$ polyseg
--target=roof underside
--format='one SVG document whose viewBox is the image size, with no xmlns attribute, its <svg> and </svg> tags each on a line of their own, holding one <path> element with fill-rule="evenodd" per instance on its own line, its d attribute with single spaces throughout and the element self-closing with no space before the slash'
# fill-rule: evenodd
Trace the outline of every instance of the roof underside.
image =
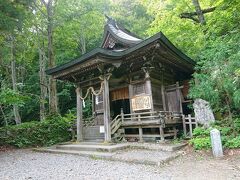
<svg viewBox="0 0 240 180">
<path fill-rule="evenodd" d="M 56 67 L 48 70 L 45 72 L 49 75 L 58 75 L 58 79 L 62 79 L 59 74 L 62 74 L 64 71 L 64 75 L 74 73 L 80 69 L 78 68 L 86 68 L 95 64 L 99 63 L 99 59 L 104 59 L 104 62 L 113 63 L 115 62 L 131 56 L 140 50 L 145 49 L 149 46 L 155 43 L 155 44 L 160 43 L 160 47 L 155 50 L 161 52 L 163 48 L 166 50 L 174 56 L 174 60 L 170 60 L 173 61 L 178 61 L 177 63 L 186 71 L 187 71 L 192 74 L 195 63 L 191 58 L 190 58 L 183 53 L 178 49 L 166 38 L 164 34 L 160 32 L 149 38 L 145 40 L 141 41 L 135 45 L 121 51 L 109 50 L 110 49 L 97 48 L 85 54 L 79 58 L 62 65 Z M 91 62 L 90 64 L 86 65 L 87 62 Z M 161 44 L 165 46 L 161 48 Z"/>
</svg>

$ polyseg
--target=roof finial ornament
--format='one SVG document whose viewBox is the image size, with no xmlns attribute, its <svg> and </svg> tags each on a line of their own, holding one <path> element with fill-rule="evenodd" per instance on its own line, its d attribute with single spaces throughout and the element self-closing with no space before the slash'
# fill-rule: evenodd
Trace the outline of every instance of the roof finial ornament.
<svg viewBox="0 0 240 180">
<path fill-rule="evenodd" d="M 107 15 L 105 14 L 104 14 L 107 19 L 107 24 L 115 24 L 115 20 Z"/>
</svg>

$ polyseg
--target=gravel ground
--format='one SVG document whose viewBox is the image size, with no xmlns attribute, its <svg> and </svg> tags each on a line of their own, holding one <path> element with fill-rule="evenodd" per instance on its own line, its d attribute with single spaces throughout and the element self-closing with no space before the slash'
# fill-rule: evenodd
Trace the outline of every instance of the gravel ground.
<svg viewBox="0 0 240 180">
<path fill-rule="evenodd" d="M 172 152 L 156 151 L 145 150 L 135 149 L 129 149 L 131 150 L 127 150 L 121 151 L 115 155 L 114 156 L 115 159 L 126 160 L 130 161 L 134 161 L 135 160 L 144 162 L 149 161 L 157 163 L 167 159 L 175 155 L 176 154 Z"/>
<path fill-rule="evenodd" d="M 219 180 L 224 179 L 240 179 L 240 156 L 235 156 L 232 158 L 217 160 L 213 159 L 208 156 L 201 155 L 192 153 L 179 158 L 162 167 L 130 164 L 120 162 L 106 161 L 88 158 L 75 155 L 54 154 L 34 152 L 30 150 L 11 150 L 13 151 L 0 152 L 0 180 L 11 179 L 17 180 L 28 179 L 40 180 L 42 179 L 46 180 L 51 179 L 51 180 L 72 179 L 70 180 L 81 179 L 195 179 L 215 179 Z"/>
</svg>

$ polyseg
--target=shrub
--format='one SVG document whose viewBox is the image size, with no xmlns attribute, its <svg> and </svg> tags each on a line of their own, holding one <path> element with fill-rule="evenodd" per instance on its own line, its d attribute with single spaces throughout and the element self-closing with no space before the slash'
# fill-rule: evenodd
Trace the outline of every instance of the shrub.
<svg viewBox="0 0 240 180">
<path fill-rule="evenodd" d="M 192 138 L 194 139 L 190 140 L 190 144 L 192 144 L 195 149 L 198 150 L 203 149 L 207 149 L 211 148 L 211 146 L 210 137 L 198 137 L 196 138 Z"/>
<path fill-rule="evenodd" d="M 194 137 L 201 136 L 201 137 L 208 136 L 210 133 L 210 129 L 206 129 L 203 127 L 198 127 L 194 129 L 193 134 Z"/>
<path fill-rule="evenodd" d="M 223 147 L 228 148 L 240 148 L 240 135 L 239 137 L 240 129 L 240 118 L 235 118 L 231 123 L 228 121 L 216 121 L 216 123 L 212 125 L 214 126 L 209 128 L 199 127 L 194 129 L 193 134 L 194 138 L 190 140 L 190 142 L 196 150 L 205 149 L 209 149 L 211 146 L 210 136 L 210 132 L 212 128 L 215 128 L 219 130 L 221 134 L 221 138 L 223 146 Z"/>
<path fill-rule="evenodd" d="M 71 139 L 71 134 L 69 131 L 70 128 L 72 123 L 72 119 L 65 118 L 58 116 L 56 117 L 52 117 L 47 119 L 47 120 L 40 122 L 29 122 L 23 123 L 19 125 L 14 125 L 1 128 L 0 129 L 0 144 L 5 144 L 12 145 L 18 147 L 25 147 L 48 146 L 57 143 L 67 141 Z"/>
<path fill-rule="evenodd" d="M 227 140 L 225 144 L 225 147 L 232 148 L 239 148 L 240 146 L 240 135 L 236 137 L 231 139 Z"/>
</svg>

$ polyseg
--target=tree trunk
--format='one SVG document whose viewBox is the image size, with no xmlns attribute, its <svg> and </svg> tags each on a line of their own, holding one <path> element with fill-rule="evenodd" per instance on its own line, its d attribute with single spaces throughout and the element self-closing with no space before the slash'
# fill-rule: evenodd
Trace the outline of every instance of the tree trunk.
<svg viewBox="0 0 240 180">
<path fill-rule="evenodd" d="M 198 0 L 192 0 L 192 2 L 194 6 L 199 20 L 200 24 L 205 25 L 206 23 L 204 16 L 202 11 Z"/>
<path fill-rule="evenodd" d="M 49 68 L 53 68 L 55 66 L 55 62 L 53 48 L 53 0 L 49 0 L 46 7 L 47 9 L 47 16 L 48 24 L 47 28 L 48 32 L 48 66 Z M 49 110 L 50 114 L 54 114 L 58 113 L 58 109 L 57 105 L 58 103 L 57 99 L 57 95 L 56 80 L 51 76 L 50 75 L 49 82 Z"/>
<path fill-rule="evenodd" d="M 5 114 L 3 110 L 2 105 L 0 105 L 0 109 L 3 116 L 4 122 L 6 127 L 7 125 L 8 127 L 8 122 Z"/>
<path fill-rule="evenodd" d="M 10 37 L 11 41 L 11 75 L 12 83 L 13 91 L 16 92 L 17 92 L 16 71 L 16 62 L 15 57 L 16 59 L 15 48 L 14 37 L 12 36 Z M 13 111 L 16 124 L 20 124 L 21 122 L 21 118 L 19 113 L 19 109 L 17 105 L 15 103 L 13 106 Z"/>
<path fill-rule="evenodd" d="M 41 121 L 45 119 L 46 113 L 45 103 L 45 99 L 47 95 L 47 81 L 45 72 L 46 62 L 45 54 L 43 49 L 44 47 L 42 44 L 42 48 L 40 44 L 39 45 L 39 69 L 40 85 L 40 119 Z"/>
<path fill-rule="evenodd" d="M 81 50 L 81 53 L 82 55 L 86 53 L 86 45 L 85 36 L 83 32 L 83 30 L 81 30 L 80 39 L 80 44 L 81 48 L 80 46 Z"/>
</svg>

